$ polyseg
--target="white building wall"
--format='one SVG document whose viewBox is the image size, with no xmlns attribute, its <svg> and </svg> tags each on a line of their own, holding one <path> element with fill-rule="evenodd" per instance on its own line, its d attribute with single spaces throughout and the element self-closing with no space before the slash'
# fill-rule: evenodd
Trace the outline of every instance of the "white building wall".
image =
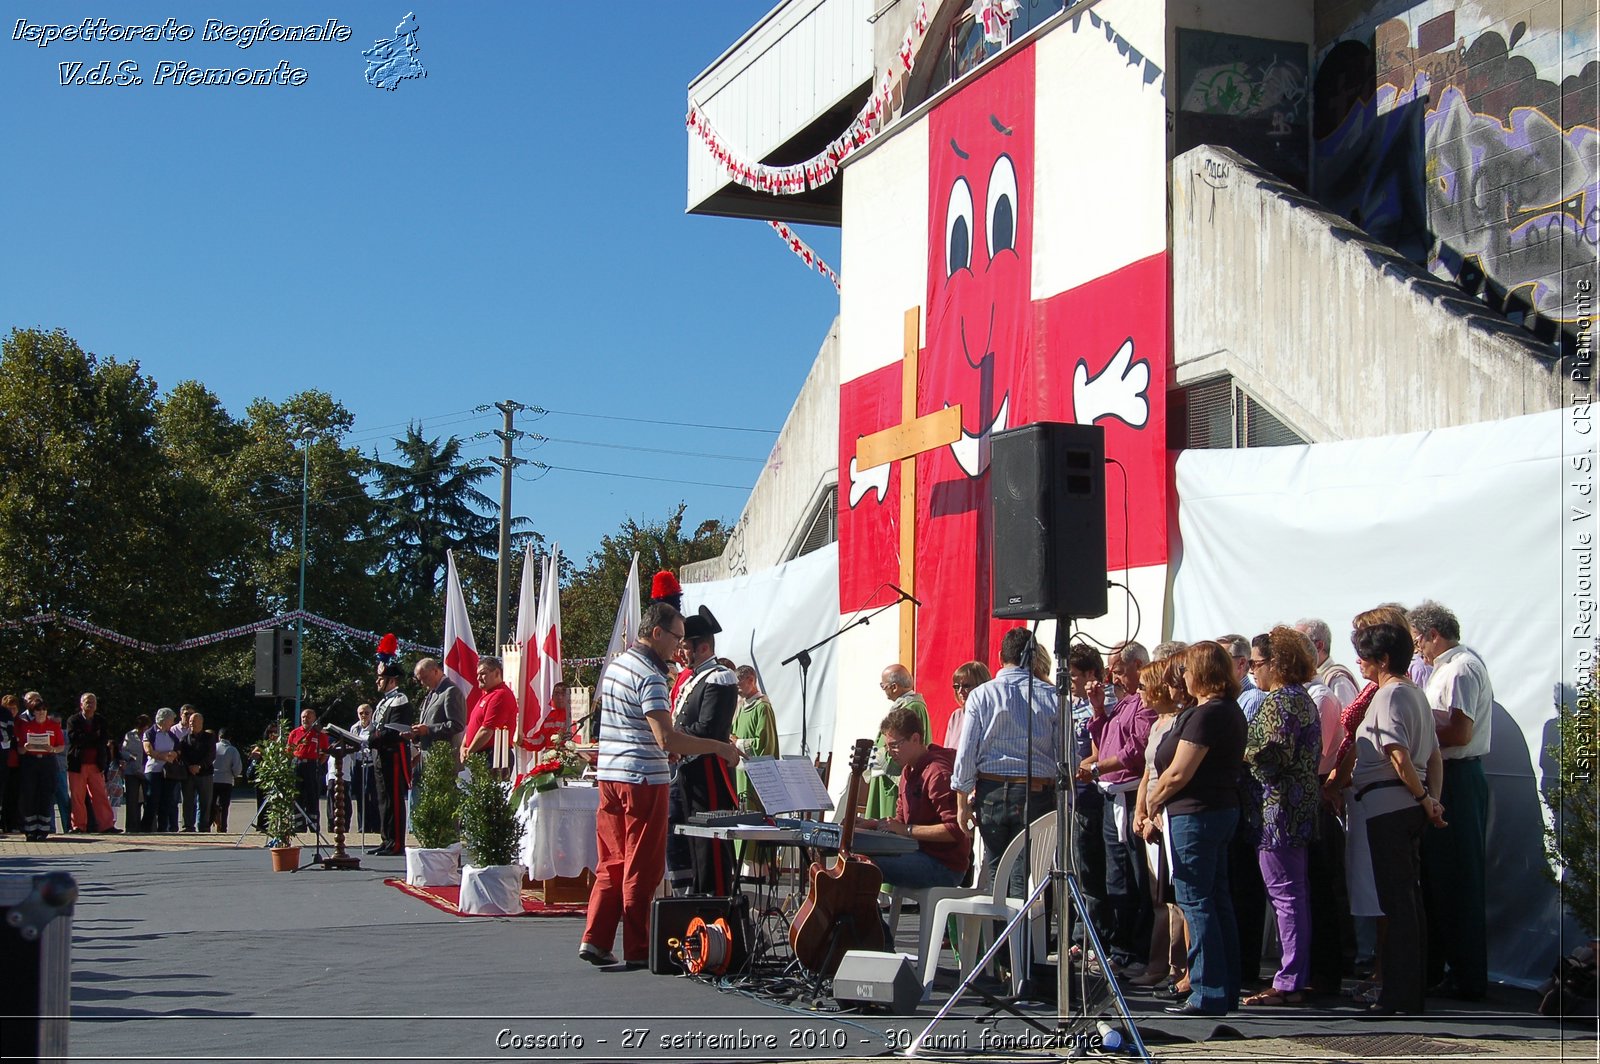
<svg viewBox="0 0 1600 1064">
<path fill-rule="evenodd" d="M 721 556 L 685 566 L 679 577 L 685 583 L 710 581 L 757 572 L 780 564 L 794 553 L 817 505 L 837 482 L 839 320 L 834 321 L 825 339 Z"/>
</svg>

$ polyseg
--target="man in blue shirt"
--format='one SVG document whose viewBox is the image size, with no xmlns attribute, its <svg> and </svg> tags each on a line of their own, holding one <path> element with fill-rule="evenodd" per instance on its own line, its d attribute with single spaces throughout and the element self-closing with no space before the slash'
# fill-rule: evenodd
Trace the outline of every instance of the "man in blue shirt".
<svg viewBox="0 0 1600 1064">
<path fill-rule="evenodd" d="M 1021 662 L 1032 659 L 1032 635 L 1021 626 L 1004 634 L 1000 651 L 1002 667 L 994 679 L 977 687 L 968 697 L 963 732 L 952 775 L 959 820 L 965 826 L 974 823 L 984 842 L 986 866 L 993 873 L 1006 846 L 1033 820 L 1054 808 L 1057 744 L 1057 693 L 1050 683 L 1038 680 Z M 1013 896 L 1025 895 L 1026 861 L 1019 862 L 1009 890 Z"/>
</svg>

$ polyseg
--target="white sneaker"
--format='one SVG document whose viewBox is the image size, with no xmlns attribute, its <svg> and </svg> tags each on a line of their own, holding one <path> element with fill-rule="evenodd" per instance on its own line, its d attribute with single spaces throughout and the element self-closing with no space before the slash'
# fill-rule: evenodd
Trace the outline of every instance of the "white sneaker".
<svg viewBox="0 0 1600 1064">
<path fill-rule="evenodd" d="M 580 945 L 578 952 L 578 958 L 597 966 L 609 966 L 618 963 L 614 953 L 603 951 L 592 943 L 585 942 Z"/>
</svg>

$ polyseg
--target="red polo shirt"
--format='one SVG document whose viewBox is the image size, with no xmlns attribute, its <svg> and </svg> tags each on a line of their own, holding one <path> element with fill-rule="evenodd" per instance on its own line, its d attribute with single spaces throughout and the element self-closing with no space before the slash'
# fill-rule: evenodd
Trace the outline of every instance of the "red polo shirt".
<svg viewBox="0 0 1600 1064">
<path fill-rule="evenodd" d="M 479 730 L 483 728 L 493 729 L 500 728 L 511 730 L 516 727 L 517 707 L 514 695 L 508 685 L 502 683 L 494 687 L 483 691 L 469 713 L 464 735 L 463 754 L 470 749 Z"/>
<path fill-rule="evenodd" d="M 289 733 L 288 746 L 292 755 L 299 760 L 317 761 L 327 752 L 331 744 L 326 732 L 316 729 L 309 729 L 303 726 L 298 726 Z"/>
<path fill-rule="evenodd" d="M 956 813 L 956 798 L 951 786 L 954 751 L 938 745 L 929 745 L 925 756 L 915 764 L 904 768 L 900 778 L 895 819 L 912 826 L 920 825 L 945 824 L 959 837 L 956 841 L 941 842 L 917 841 L 921 850 L 959 875 L 964 875 L 970 862 L 971 840 L 961 828 Z"/>
<path fill-rule="evenodd" d="M 25 756 L 29 754 L 28 736 L 35 734 L 47 734 L 51 746 L 65 746 L 65 736 L 61 724 L 53 718 L 43 722 L 17 719 L 15 726 L 16 746 Z M 51 756 L 43 754 L 35 754 L 32 756 Z"/>
</svg>

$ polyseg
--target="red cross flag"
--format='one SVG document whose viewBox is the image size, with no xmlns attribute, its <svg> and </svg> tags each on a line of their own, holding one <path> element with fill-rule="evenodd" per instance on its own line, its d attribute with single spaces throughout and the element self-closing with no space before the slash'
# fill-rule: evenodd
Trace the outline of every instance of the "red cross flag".
<svg viewBox="0 0 1600 1064">
<path fill-rule="evenodd" d="M 479 696 L 476 680 L 479 659 L 453 557 L 453 551 L 447 551 L 447 585 L 443 643 L 444 655 L 443 665 L 447 676 L 463 693 L 467 707 L 475 705 Z"/>
</svg>

